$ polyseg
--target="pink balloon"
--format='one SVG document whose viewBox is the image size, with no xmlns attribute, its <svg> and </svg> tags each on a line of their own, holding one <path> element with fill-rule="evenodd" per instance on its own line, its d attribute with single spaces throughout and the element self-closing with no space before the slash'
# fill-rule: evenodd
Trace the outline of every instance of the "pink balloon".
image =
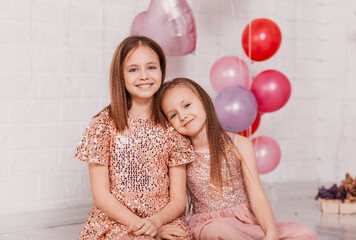
<svg viewBox="0 0 356 240">
<path fill-rule="evenodd" d="M 219 59 L 215 62 L 211 68 L 210 73 L 210 80 L 214 89 L 219 92 L 225 88 L 235 85 L 245 86 L 243 87 L 249 88 L 250 77 L 250 73 L 248 67 L 244 61 L 236 57 L 232 56 L 226 56 Z"/>
<path fill-rule="evenodd" d="M 195 50 L 196 42 L 196 32 L 195 21 L 191 10 L 188 4 L 185 0 L 152 0 L 147 11 L 142 12 L 135 17 L 131 27 L 131 33 L 137 35 L 143 35 L 151 38 L 157 42 L 165 51 L 166 55 L 173 56 L 182 56 L 191 53 Z"/>
<path fill-rule="evenodd" d="M 257 169 L 260 174 L 265 174 L 270 172 L 275 169 L 278 165 L 280 161 L 281 157 L 281 151 L 279 146 L 277 142 L 273 139 L 269 137 L 265 136 L 260 136 L 251 140 L 254 146 L 256 154 L 256 159 Z"/>
<path fill-rule="evenodd" d="M 258 110 L 263 113 L 276 111 L 283 107 L 288 101 L 290 97 L 291 93 L 291 85 L 288 79 L 285 75 L 278 71 L 274 70 L 266 70 L 257 75 L 253 81 L 251 86 L 251 90 L 254 94 L 256 98 L 258 105 Z"/>
</svg>

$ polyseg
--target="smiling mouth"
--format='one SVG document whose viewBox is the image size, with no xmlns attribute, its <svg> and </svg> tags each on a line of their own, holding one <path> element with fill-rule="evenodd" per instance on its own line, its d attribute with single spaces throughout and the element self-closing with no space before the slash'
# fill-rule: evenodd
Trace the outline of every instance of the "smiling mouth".
<svg viewBox="0 0 356 240">
<path fill-rule="evenodd" d="M 136 87 L 141 88 L 148 88 L 152 86 L 153 86 L 154 83 L 149 83 L 147 84 L 142 84 L 136 85 Z"/>
<path fill-rule="evenodd" d="M 186 127 L 191 124 L 191 123 L 194 119 L 194 118 L 190 120 L 184 124 L 184 127 Z"/>
</svg>

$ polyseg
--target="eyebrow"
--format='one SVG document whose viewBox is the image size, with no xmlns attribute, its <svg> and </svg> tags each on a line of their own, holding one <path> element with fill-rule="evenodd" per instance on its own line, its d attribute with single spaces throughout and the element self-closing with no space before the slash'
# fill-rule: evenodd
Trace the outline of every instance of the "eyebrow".
<svg viewBox="0 0 356 240">
<path fill-rule="evenodd" d="M 128 67 L 133 66 L 138 66 L 141 64 L 132 63 L 134 64 L 131 64 L 127 65 Z M 146 65 L 152 64 L 156 64 L 159 65 L 159 63 L 157 62 L 150 62 L 146 63 Z"/>
<path fill-rule="evenodd" d="M 136 64 L 129 64 L 131 65 L 127 65 L 126 68 L 135 67 L 139 65 Z"/>
<path fill-rule="evenodd" d="M 171 113 L 171 112 L 175 110 L 170 110 L 166 112 L 168 113 L 167 114 Z M 179 104 L 185 103 L 184 102 L 185 100 L 183 99 Z"/>
</svg>

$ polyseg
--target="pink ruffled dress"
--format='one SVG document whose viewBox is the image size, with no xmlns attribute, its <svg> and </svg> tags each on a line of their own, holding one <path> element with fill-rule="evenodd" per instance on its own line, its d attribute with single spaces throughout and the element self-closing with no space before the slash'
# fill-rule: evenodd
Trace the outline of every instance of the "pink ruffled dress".
<svg viewBox="0 0 356 240">
<path fill-rule="evenodd" d="M 196 160 L 187 165 L 187 184 L 193 207 L 193 214 L 189 220 L 189 225 L 195 240 L 213 240 L 243 239 L 254 240 L 263 239 L 265 235 L 256 218 L 251 209 L 247 191 L 244 184 L 241 163 L 238 159 L 234 159 L 232 154 L 228 157 L 231 171 L 231 178 L 223 177 L 223 195 L 219 191 L 214 185 L 209 182 L 210 178 L 210 161 L 209 152 L 196 152 Z M 279 233 L 280 239 L 291 239 L 312 240 L 317 239 L 315 232 L 311 229 L 305 226 L 291 222 L 277 222 L 277 226 Z M 222 175 L 226 177 L 227 168 L 226 164 L 222 165 Z M 237 135 L 231 135 L 233 139 L 237 139 Z"/>
<path fill-rule="evenodd" d="M 169 179 L 168 172 L 170 167 L 188 163 L 192 161 L 191 156 L 194 156 L 190 141 L 180 135 L 171 127 L 164 129 L 150 120 L 131 118 L 128 119 L 128 130 L 122 133 L 117 131 L 109 115 L 108 111 L 103 111 L 100 115 L 93 120 L 86 129 L 80 142 L 75 151 L 74 158 L 87 162 L 107 165 L 109 170 L 110 190 L 115 197 L 119 201 L 135 214 L 142 218 L 147 218 L 158 212 L 166 206 L 169 201 Z M 106 213 L 94 206 L 91 213 L 84 226 L 80 234 L 79 239 L 154 239 L 154 238 L 143 236 L 138 237 L 128 232 L 127 226 L 123 225 L 109 217 Z M 169 224 L 177 226 L 189 232 L 189 228 L 184 216 L 181 216 Z M 191 235 L 186 238 L 180 239 L 192 239 Z"/>
</svg>

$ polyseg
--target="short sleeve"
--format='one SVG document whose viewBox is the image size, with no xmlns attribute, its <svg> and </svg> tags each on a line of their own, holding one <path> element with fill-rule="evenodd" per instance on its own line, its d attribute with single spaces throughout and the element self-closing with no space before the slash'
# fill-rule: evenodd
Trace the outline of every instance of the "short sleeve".
<svg viewBox="0 0 356 240">
<path fill-rule="evenodd" d="M 104 111 L 97 117 L 92 120 L 86 129 L 78 145 L 75 150 L 73 158 L 77 159 L 81 161 L 100 164 L 105 165 L 109 165 L 110 153 L 110 147 L 112 131 L 112 122 L 107 112 Z"/>
<path fill-rule="evenodd" d="M 168 130 L 169 132 L 170 151 L 170 155 L 168 164 L 170 167 L 179 165 L 186 164 L 195 160 L 195 156 L 193 146 L 192 148 L 191 142 L 188 138 L 183 136 L 177 132 L 174 128 L 170 126 Z"/>
</svg>

